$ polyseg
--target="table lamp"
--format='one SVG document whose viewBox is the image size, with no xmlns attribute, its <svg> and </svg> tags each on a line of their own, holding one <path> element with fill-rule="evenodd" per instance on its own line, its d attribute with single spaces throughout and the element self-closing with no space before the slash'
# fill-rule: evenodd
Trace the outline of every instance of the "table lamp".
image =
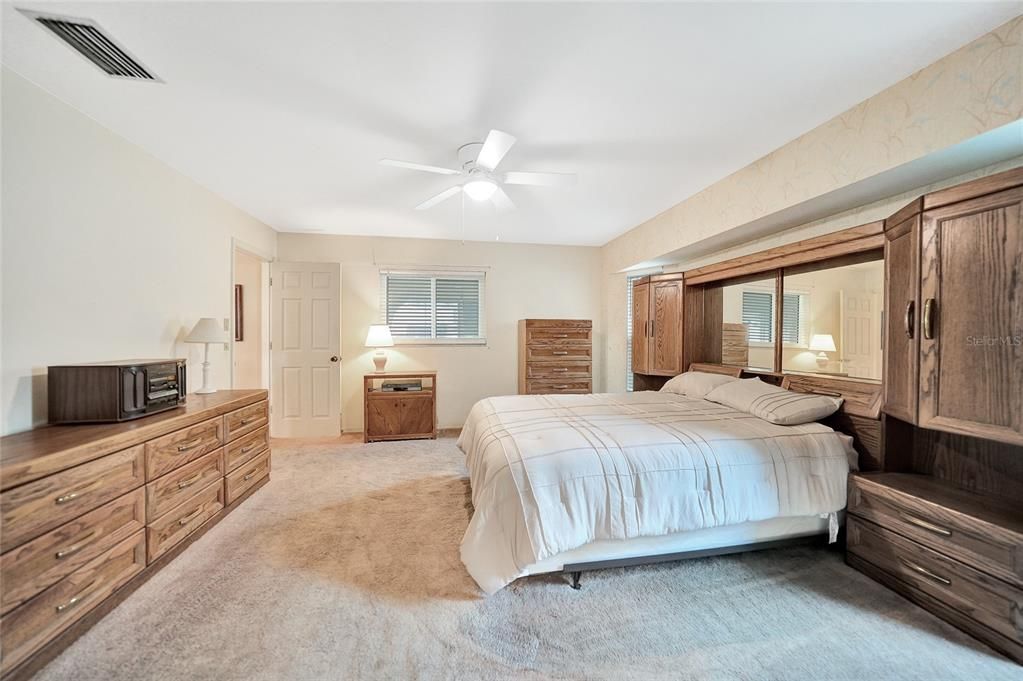
<svg viewBox="0 0 1023 681">
<path fill-rule="evenodd" d="M 836 351 L 836 347 L 832 335 L 828 334 L 814 334 L 811 339 L 809 346 L 810 351 L 817 351 L 816 361 L 819 368 L 823 370 L 827 366 L 830 361 L 826 353 Z"/>
<path fill-rule="evenodd" d="M 195 392 L 199 394 L 210 394 L 216 392 L 216 388 L 212 385 L 210 376 L 209 348 L 211 343 L 225 343 L 228 339 L 226 333 L 214 318 L 201 318 L 184 340 L 190 343 L 201 343 L 205 344 L 204 359 L 202 366 L 202 374 L 203 378 L 202 387 Z"/>
<path fill-rule="evenodd" d="M 371 348 L 378 348 L 373 357 L 373 361 L 377 372 L 383 372 L 387 361 L 387 357 L 383 348 L 395 345 L 388 325 L 384 324 L 370 325 L 366 340 L 365 346 Z"/>
</svg>

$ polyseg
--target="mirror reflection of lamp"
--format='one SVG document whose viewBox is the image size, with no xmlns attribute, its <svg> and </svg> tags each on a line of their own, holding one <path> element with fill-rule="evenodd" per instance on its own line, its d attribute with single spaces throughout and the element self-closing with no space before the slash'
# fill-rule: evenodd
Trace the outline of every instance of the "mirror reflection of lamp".
<svg viewBox="0 0 1023 681">
<path fill-rule="evenodd" d="M 386 353 L 382 348 L 394 346 L 393 338 L 388 325 L 384 324 L 370 325 L 366 340 L 365 346 L 371 348 L 378 348 L 373 357 L 374 364 L 377 372 L 383 372 L 387 359 Z"/>
<path fill-rule="evenodd" d="M 811 339 L 809 346 L 810 351 L 817 351 L 816 362 L 818 366 L 822 370 L 826 368 L 830 361 L 827 352 L 836 352 L 836 347 L 834 341 L 833 336 L 829 334 L 814 334 Z"/>
</svg>

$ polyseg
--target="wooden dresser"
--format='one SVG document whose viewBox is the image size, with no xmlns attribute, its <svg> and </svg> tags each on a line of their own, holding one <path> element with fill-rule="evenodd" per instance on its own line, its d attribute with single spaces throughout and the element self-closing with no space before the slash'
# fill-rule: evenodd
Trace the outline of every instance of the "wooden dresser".
<svg viewBox="0 0 1023 681">
<path fill-rule="evenodd" d="M 518 389 L 520 394 L 583 393 L 592 393 L 592 320 L 542 319 L 522 319 L 518 325 Z"/>
<path fill-rule="evenodd" d="M 364 442 L 437 438 L 436 400 L 437 374 L 431 371 L 409 372 L 376 372 L 364 375 Z M 387 381 L 402 382 L 406 380 L 420 383 L 421 389 L 414 391 L 383 391 L 383 383 Z"/>
<path fill-rule="evenodd" d="M 1022 664 L 1023 662 L 1023 506 L 967 491 L 932 476 L 914 474 L 878 473 L 851 476 L 847 520 L 847 562 Z"/>
<path fill-rule="evenodd" d="M 270 472 L 267 395 L 265 390 L 240 390 L 188 396 L 186 406 L 139 420 L 112 424 L 44 427 L 0 439 L 0 582 L 0 671 L 4 679 L 27 678 L 244 499 L 268 481 Z"/>
</svg>

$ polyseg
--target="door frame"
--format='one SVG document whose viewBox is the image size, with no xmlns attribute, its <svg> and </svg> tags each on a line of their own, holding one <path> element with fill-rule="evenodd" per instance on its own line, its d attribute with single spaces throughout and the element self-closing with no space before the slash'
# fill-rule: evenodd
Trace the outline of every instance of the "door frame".
<svg viewBox="0 0 1023 681">
<path fill-rule="evenodd" d="M 261 279 L 260 283 L 261 301 L 260 307 L 262 332 L 261 357 L 262 388 L 267 390 L 269 397 L 271 376 L 270 357 L 271 304 L 270 297 L 270 265 L 275 259 L 274 255 L 233 236 L 230 254 L 229 318 L 230 322 L 229 337 L 229 385 L 233 390 L 235 375 L 235 343 L 233 330 L 235 326 L 234 293 L 235 277 L 235 253 L 240 252 L 261 261 Z"/>
</svg>

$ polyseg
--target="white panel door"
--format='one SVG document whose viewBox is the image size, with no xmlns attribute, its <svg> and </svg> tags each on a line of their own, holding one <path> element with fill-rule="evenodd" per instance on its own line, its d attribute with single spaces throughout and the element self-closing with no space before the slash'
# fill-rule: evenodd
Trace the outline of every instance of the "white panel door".
<svg viewBox="0 0 1023 681">
<path fill-rule="evenodd" d="M 844 361 L 844 370 L 852 377 L 880 379 L 880 357 L 881 359 L 879 304 L 876 295 L 868 292 L 841 290 L 842 331 L 841 357 Z"/>
<path fill-rule="evenodd" d="M 275 437 L 312 437 L 335 436 L 340 435 L 340 265 L 336 263 L 307 263 L 273 262 L 271 279 L 271 368 L 271 434 Z"/>
</svg>

